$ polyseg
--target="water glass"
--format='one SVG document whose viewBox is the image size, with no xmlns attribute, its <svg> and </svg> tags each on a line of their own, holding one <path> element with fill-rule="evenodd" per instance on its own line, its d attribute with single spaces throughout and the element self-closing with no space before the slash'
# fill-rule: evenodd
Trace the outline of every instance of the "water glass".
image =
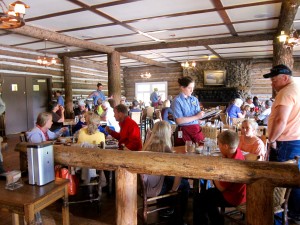
<svg viewBox="0 0 300 225">
<path fill-rule="evenodd" d="M 185 152 L 191 153 L 192 151 L 193 153 L 193 142 L 191 141 L 186 141 L 185 144 Z"/>
</svg>

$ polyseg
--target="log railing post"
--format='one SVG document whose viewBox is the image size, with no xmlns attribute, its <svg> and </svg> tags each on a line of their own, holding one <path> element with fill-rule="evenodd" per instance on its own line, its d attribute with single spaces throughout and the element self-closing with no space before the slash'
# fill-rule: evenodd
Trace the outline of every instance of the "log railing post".
<svg viewBox="0 0 300 225">
<path fill-rule="evenodd" d="M 247 214 L 246 218 L 247 222 L 248 225 L 256 225 L 269 224 L 273 224 L 274 216 L 274 209 L 273 205 L 274 193 L 274 186 L 268 181 L 264 179 L 255 182 L 247 185 Z"/>
<path fill-rule="evenodd" d="M 117 221 L 116 225 L 137 225 L 137 175 L 136 173 L 132 173 L 127 170 L 122 168 L 118 168 L 116 171 L 116 203 Z"/>
</svg>

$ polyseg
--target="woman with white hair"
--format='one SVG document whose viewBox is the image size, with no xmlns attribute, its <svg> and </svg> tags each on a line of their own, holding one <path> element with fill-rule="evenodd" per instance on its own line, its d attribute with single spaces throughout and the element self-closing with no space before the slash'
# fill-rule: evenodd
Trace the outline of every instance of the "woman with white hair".
<svg viewBox="0 0 300 225">
<path fill-rule="evenodd" d="M 243 106 L 243 100 L 239 98 L 236 98 L 233 104 L 228 107 L 226 111 L 228 114 L 228 115 L 231 119 L 234 118 L 245 118 L 246 112 L 247 111 L 242 112 L 241 109 L 242 104 Z"/>
</svg>

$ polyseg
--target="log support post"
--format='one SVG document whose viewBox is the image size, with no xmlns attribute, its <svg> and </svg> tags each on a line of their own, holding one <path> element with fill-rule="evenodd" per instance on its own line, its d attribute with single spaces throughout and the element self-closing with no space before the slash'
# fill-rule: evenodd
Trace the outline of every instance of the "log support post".
<svg viewBox="0 0 300 225">
<path fill-rule="evenodd" d="M 255 182 L 247 185 L 247 214 L 246 218 L 247 222 L 248 225 L 256 225 L 269 224 L 273 224 L 274 218 L 274 209 L 273 205 L 274 193 L 274 186 L 268 181 L 264 179 Z"/>
<path fill-rule="evenodd" d="M 117 221 L 116 225 L 137 225 L 137 175 L 136 173 L 132 173 L 127 170 L 123 168 L 118 168 L 116 171 L 116 201 Z"/>
<path fill-rule="evenodd" d="M 73 118 L 73 99 L 72 88 L 71 71 L 71 67 L 70 58 L 65 56 L 63 56 L 62 61 L 63 61 L 64 75 L 64 80 L 65 98 L 65 106 L 66 118 Z"/>
<path fill-rule="evenodd" d="M 112 51 L 114 52 L 108 54 L 107 67 L 108 65 L 108 96 L 112 96 L 113 94 L 113 97 L 117 105 L 120 103 L 121 97 L 121 85 L 120 66 L 120 56 L 119 52 L 115 51 Z"/>
</svg>

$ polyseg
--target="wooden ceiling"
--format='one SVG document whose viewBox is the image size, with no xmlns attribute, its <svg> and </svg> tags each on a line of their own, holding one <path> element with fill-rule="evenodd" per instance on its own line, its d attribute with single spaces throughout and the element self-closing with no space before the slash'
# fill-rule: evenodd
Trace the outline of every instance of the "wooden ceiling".
<svg viewBox="0 0 300 225">
<path fill-rule="evenodd" d="M 47 53 L 64 54 L 82 59 L 90 60 L 105 64 L 107 59 L 106 53 L 116 50 L 121 52 L 121 67 L 145 66 L 148 58 L 154 64 L 179 63 L 188 60 L 205 61 L 210 55 L 213 60 L 236 58 L 264 58 L 273 56 L 272 42 L 277 29 L 282 4 L 282 0 L 162 0 L 30 0 L 23 0 L 30 6 L 25 17 L 27 23 L 24 27 L 13 30 L 0 30 L 0 44 L 39 51 L 43 52 L 45 45 L 43 39 L 48 37 L 47 46 Z M 300 13 L 296 13 L 294 24 L 295 29 L 300 29 Z M 300 48 L 296 47 L 294 51 L 294 56 L 300 55 Z M 5 0 L 7 4 L 12 2 Z"/>
</svg>

